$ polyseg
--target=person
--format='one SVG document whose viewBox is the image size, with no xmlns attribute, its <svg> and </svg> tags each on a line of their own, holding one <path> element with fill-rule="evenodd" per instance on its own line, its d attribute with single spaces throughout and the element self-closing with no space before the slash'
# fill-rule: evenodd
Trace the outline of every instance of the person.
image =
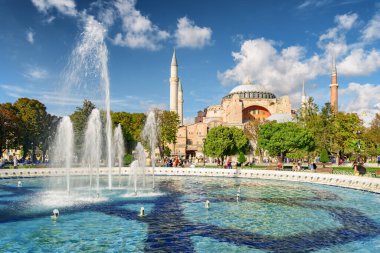
<svg viewBox="0 0 380 253">
<path fill-rule="evenodd" d="M 380 154 L 377 158 L 377 163 L 379 167 L 380 165 Z"/>
<path fill-rule="evenodd" d="M 229 158 L 227 163 L 227 167 L 228 169 L 232 169 L 232 162 L 231 158 Z"/>
<path fill-rule="evenodd" d="M 317 166 L 315 162 L 314 161 L 312 165 L 313 167 L 314 172 L 317 168 Z"/>
<path fill-rule="evenodd" d="M 353 164 L 354 175 L 357 176 L 359 175 L 358 167 L 358 163 L 355 161 Z"/>
<path fill-rule="evenodd" d="M 366 174 L 366 168 L 365 168 L 363 163 L 361 161 L 357 167 L 357 168 L 359 175 L 363 176 L 364 175 Z"/>
<path fill-rule="evenodd" d="M 283 170 L 283 165 L 280 160 L 277 165 L 277 169 L 281 170 L 282 168 Z"/>
<path fill-rule="evenodd" d="M 293 161 L 292 170 L 292 171 L 296 171 L 297 169 L 296 163 L 294 162 Z"/>
</svg>

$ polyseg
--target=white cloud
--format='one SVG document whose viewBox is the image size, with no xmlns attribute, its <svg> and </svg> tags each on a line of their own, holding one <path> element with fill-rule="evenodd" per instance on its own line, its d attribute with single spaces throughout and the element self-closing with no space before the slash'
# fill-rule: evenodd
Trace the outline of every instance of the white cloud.
<svg viewBox="0 0 380 253">
<path fill-rule="evenodd" d="M 368 84 L 350 83 L 347 87 L 340 90 L 340 95 L 341 100 L 339 108 L 346 112 L 352 112 L 356 113 L 363 119 L 365 124 L 368 125 L 371 121 L 376 113 L 380 113 L 380 96 L 379 98 L 380 90 L 380 85 L 372 84 Z"/>
<path fill-rule="evenodd" d="M 333 55 L 337 56 L 345 54 L 349 51 L 349 47 L 346 41 L 346 33 L 353 27 L 357 20 L 359 16 L 355 13 L 349 14 L 337 15 L 334 20 L 337 25 L 334 27 L 327 29 L 327 31 L 320 36 L 317 45 L 326 52 L 326 55 L 331 58 L 332 54 Z"/>
<path fill-rule="evenodd" d="M 347 75 L 367 75 L 376 71 L 380 66 L 380 52 L 374 49 L 368 52 L 361 48 L 351 50 L 350 54 L 345 57 L 337 66 L 340 74 Z"/>
<path fill-rule="evenodd" d="M 26 36 L 27 41 L 31 44 L 34 44 L 34 37 L 35 33 L 34 32 L 30 30 L 31 31 L 27 31 Z"/>
<path fill-rule="evenodd" d="M 152 50 L 156 50 L 160 48 L 160 42 L 166 40 L 170 36 L 168 32 L 161 30 L 155 25 L 152 23 L 148 17 L 142 15 L 140 11 L 136 10 L 135 6 L 136 2 L 135 0 L 116 0 L 115 5 L 116 9 L 122 20 L 122 28 L 123 32 L 117 33 L 113 41 L 115 45 L 123 46 L 127 46 L 131 48 L 144 48 Z"/>
<path fill-rule="evenodd" d="M 322 72 L 326 71 L 319 56 L 315 55 L 308 59 L 305 59 L 305 50 L 303 47 L 293 46 L 277 51 L 272 42 L 263 38 L 259 39 L 244 41 L 239 52 L 233 52 L 232 55 L 236 63 L 235 67 L 222 73 L 218 73 L 219 78 L 223 84 L 242 82 L 248 79 L 258 83 L 263 89 L 268 90 L 280 95 L 293 93 L 298 90 L 303 79 L 312 79 Z"/>
<path fill-rule="evenodd" d="M 303 9 L 309 7 L 320 7 L 328 4 L 332 1 L 330 0 L 306 0 L 296 8 L 301 9 Z"/>
<path fill-rule="evenodd" d="M 27 72 L 23 75 L 29 79 L 34 80 L 44 79 L 48 77 L 48 71 L 40 67 L 32 66 L 33 67 L 29 67 L 27 71 Z"/>
<path fill-rule="evenodd" d="M 367 42 L 369 42 L 380 39 L 380 13 L 377 13 L 368 23 L 365 28 L 362 32 L 362 39 Z"/>
<path fill-rule="evenodd" d="M 352 28 L 358 17 L 359 16 L 355 13 L 351 13 L 353 14 L 349 14 L 337 15 L 335 18 L 335 22 L 339 25 L 337 26 L 343 28 L 341 29 L 349 30 Z"/>
<path fill-rule="evenodd" d="M 74 0 L 31 0 L 32 2 L 40 12 L 47 13 L 49 10 L 54 8 L 59 12 L 65 15 L 74 16 L 76 16 L 78 13 L 76 9 L 76 5 Z"/>
<path fill-rule="evenodd" d="M 207 27 L 200 27 L 195 25 L 193 21 L 189 20 L 187 17 L 183 17 L 178 20 L 177 29 L 175 35 L 177 47 L 181 47 L 200 48 L 204 47 L 206 45 L 210 44 L 211 40 L 212 30 Z"/>
</svg>

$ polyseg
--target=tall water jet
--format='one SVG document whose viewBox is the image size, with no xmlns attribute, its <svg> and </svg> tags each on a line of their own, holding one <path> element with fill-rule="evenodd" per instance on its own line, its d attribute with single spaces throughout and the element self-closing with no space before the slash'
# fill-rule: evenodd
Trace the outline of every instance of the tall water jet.
<svg viewBox="0 0 380 253">
<path fill-rule="evenodd" d="M 65 74 L 65 84 L 69 86 L 76 86 L 76 91 L 80 90 L 82 96 L 92 97 L 90 96 L 94 94 L 88 94 L 88 90 L 92 92 L 98 90 L 93 87 L 87 88 L 87 84 L 99 83 L 104 95 L 104 101 L 106 112 L 106 139 L 107 155 L 108 177 L 108 185 L 109 189 L 112 189 L 112 131 L 110 111 L 110 85 L 108 67 L 108 51 L 104 40 L 106 35 L 106 29 L 102 24 L 95 20 L 93 16 L 88 15 L 84 17 L 85 27 L 80 39 L 72 53 L 68 67 Z"/>
<path fill-rule="evenodd" d="M 121 168 L 123 163 L 123 159 L 125 152 L 124 140 L 121 126 L 119 123 L 118 125 L 114 131 L 114 139 L 115 153 L 117 160 L 119 168 L 119 188 L 121 185 Z"/>
<path fill-rule="evenodd" d="M 89 117 L 85 133 L 85 141 L 83 149 L 83 155 L 82 159 L 83 163 L 89 166 L 90 170 L 90 188 L 92 185 L 93 169 L 96 169 L 96 184 L 97 194 L 99 194 L 99 173 L 100 161 L 102 152 L 101 148 L 102 144 L 102 127 L 100 117 L 100 113 L 98 109 L 93 109 Z"/>
<path fill-rule="evenodd" d="M 73 156 L 73 145 L 74 139 L 73 126 L 69 116 L 63 117 L 58 126 L 56 136 L 55 136 L 53 156 L 53 160 L 55 164 L 59 164 L 59 167 L 64 167 L 66 171 L 66 182 L 67 192 L 70 192 L 70 169 L 72 164 Z"/>
<path fill-rule="evenodd" d="M 158 139 L 157 141 L 158 132 L 159 130 L 154 111 L 150 111 L 147 118 L 142 134 L 143 140 L 144 140 L 148 143 L 150 150 L 151 159 L 152 167 L 152 174 L 153 190 L 155 187 L 155 177 L 154 179 L 155 173 L 155 148 L 156 150 Z"/>
<path fill-rule="evenodd" d="M 144 148 L 141 143 L 138 143 L 134 151 L 134 156 L 135 160 L 131 163 L 130 172 L 129 183 L 128 183 L 130 188 L 133 181 L 133 187 L 135 194 L 137 194 L 137 190 L 139 185 L 139 182 L 142 186 L 142 189 L 146 189 L 145 167 L 146 159 Z M 141 179 L 142 182 L 140 182 L 140 179 Z"/>
</svg>

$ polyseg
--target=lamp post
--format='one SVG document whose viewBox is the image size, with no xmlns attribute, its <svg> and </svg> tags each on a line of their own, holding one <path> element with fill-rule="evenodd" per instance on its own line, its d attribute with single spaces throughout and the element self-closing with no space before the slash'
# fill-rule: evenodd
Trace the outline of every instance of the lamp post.
<svg viewBox="0 0 380 253">
<path fill-rule="evenodd" d="M 356 133 L 358 137 L 358 162 L 361 162 L 361 147 L 360 143 L 361 137 L 362 132 L 358 131 Z"/>
</svg>

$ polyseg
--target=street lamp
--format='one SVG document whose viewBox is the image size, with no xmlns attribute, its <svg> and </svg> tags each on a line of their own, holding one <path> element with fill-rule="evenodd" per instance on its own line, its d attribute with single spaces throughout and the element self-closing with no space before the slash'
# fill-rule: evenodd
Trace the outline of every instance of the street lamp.
<svg viewBox="0 0 380 253">
<path fill-rule="evenodd" d="M 358 131 L 356 133 L 358 137 L 358 162 L 361 162 L 361 147 L 360 143 L 361 137 L 362 132 Z"/>
</svg>

